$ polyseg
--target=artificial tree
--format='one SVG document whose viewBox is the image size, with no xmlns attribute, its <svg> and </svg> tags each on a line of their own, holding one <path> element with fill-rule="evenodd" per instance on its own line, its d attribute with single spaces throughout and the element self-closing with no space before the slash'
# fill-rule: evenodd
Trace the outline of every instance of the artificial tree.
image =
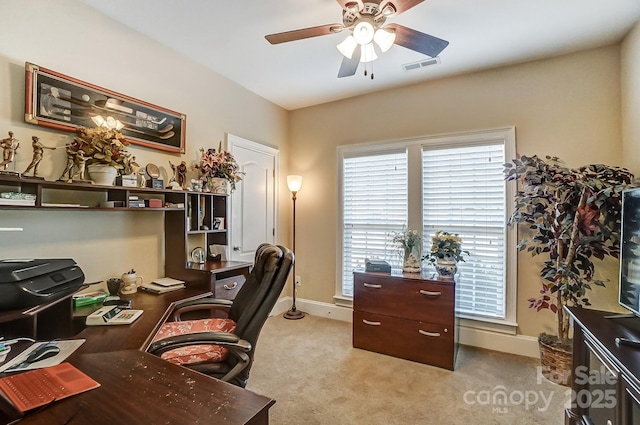
<svg viewBox="0 0 640 425">
<path fill-rule="evenodd" d="M 569 337 L 569 319 L 562 308 L 567 305 L 579 306 L 590 305 L 587 293 L 593 285 L 604 286 L 604 281 L 595 277 L 595 258 L 602 260 L 607 256 L 619 258 L 622 192 L 632 186 L 633 174 L 623 168 L 597 164 L 583 166 L 579 168 L 568 168 L 556 157 L 522 157 L 504 165 L 505 180 L 517 180 L 520 184 L 516 197 L 514 211 L 508 222 L 526 224 L 528 231 L 527 236 L 519 241 L 518 249 L 536 255 L 549 255 L 540 272 L 543 282 L 539 296 L 529 299 L 531 308 L 538 310 L 548 309 L 557 315 L 557 338 L 543 334 L 544 342 L 570 350 Z"/>
</svg>

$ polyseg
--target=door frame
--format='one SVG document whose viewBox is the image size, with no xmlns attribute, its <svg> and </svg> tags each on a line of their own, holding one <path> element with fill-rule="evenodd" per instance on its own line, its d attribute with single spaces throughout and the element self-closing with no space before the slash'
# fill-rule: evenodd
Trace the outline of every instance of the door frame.
<svg viewBox="0 0 640 425">
<path fill-rule="evenodd" d="M 225 133 L 226 150 L 233 154 L 234 147 L 238 146 L 242 148 L 263 154 L 270 155 L 274 158 L 274 182 L 273 195 L 274 233 L 273 241 L 277 242 L 279 231 L 278 227 L 279 221 L 279 190 L 280 170 L 279 166 L 280 153 L 278 149 L 234 135 L 229 133 Z M 234 234 L 233 236 L 232 226 L 228 226 L 229 255 L 231 256 L 231 252 Z M 227 217 L 232 217 L 231 210 L 233 207 L 233 196 L 230 194 L 227 210 Z"/>
</svg>

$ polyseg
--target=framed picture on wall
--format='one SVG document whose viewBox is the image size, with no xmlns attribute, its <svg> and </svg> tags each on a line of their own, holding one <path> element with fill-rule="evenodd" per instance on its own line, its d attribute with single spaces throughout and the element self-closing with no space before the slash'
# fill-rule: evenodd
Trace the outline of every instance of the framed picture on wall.
<svg viewBox="0 0 640 425">
<path fill-rule="evenodd" d="M 61 130 L 75 132 L 78 127 L 93 127 L 102 125 L 118 129 L 130 143 L 175 153 L 185 153 L 186 137 L 186 115 L 91 84 L 27 62 L 25 66 L 25 122 Z"/>
</svg>

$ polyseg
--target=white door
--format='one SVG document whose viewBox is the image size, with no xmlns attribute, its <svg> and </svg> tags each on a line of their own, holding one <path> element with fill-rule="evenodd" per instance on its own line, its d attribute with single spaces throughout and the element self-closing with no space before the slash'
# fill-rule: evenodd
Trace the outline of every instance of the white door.
<svg viewBox="0 0 640 425">
<path fill-rule="evenodd" d="M 278 161 L 278 150 L 232 135 L 227 133 L 227 149 L 233 154 L 241 169 L 245 174 L 242 181 L 236 185 L 236 189 L 231 196 L 230 214 L 231 218 L 230 235 L 230 260 L 239 261 L 253 262 L 256 248 L 263 242 L 275 243 L 276 207 L 276 180 Z"/>
</svg>

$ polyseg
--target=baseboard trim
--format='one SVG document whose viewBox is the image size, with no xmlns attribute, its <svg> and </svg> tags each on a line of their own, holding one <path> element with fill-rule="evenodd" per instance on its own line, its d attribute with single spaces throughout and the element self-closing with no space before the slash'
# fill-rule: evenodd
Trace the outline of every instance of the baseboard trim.
<svg viewBox="0 0 640 425">
<path fill-rule="evenodd" d="M 523 335 L 512 335 L 464 326 L 461 325 L 459 343 L 461 344 L 528 357 L 539 358 L 539 348 L 537 338 Z M 352 321 L 352 308 L 337 306 L 333 304 L 298 298 L 296 302 L 297 309 L 312 315 L 348 322 Z M 292 297 L 288 296 L 280 298 L 272 310 L 271 316 L 279 315 L 283 314 L 291 308 L 292 302 Z"/>
<path fill-rule="evenodd" d="M 351 322 L 352 318 L 352 308 L 340 307 L 333 304 L 297 298 L 296 301 L 296 308 L 309 314 L 316 316 L 334 319 L 342 321 Z M 271 316 L 283 314 L 291 308 L 292 302 L 292 297 L 286 296 L 287 297 L 280 298 L 274 307 L 271 312 Z"/>
</svg>

